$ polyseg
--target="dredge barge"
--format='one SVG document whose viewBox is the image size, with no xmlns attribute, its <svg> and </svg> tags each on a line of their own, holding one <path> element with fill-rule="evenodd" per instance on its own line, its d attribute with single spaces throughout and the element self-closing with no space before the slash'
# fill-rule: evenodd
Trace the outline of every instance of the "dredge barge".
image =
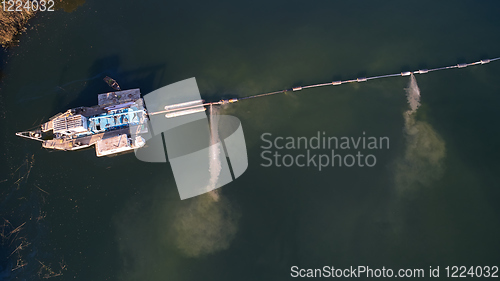
<svg viewBox="0 0 500 281">
<path fill-rule="evenodd" d="M 43 148 L 67 151 L 78 150 L 94 146 L 98 157 L 119 154 L 142 148 L 151 136 L 151 128 L 150 119 L 156 115 L 164 114 L 167 119 L 206 111 L 207 106 L 215 104 L 224 104 L 236 102 L 238 99 L 222 100 L 218 102 L 206 103 L 201 99 L 192 99 L 200 96 L 194 78 L 179 82 L 178 85 L 191 86 L 191 91 L 197 94 L 192 97 L 187 97 L 187 102 L 183 97 L 173 100 L 162 100 L 163 95 L 150 94 L 142 99 L 139 89 L 122 90 L 116 81 L 106 76 L 103 80 L 116 91 L 98 95 L 98 105 L 90 107 L 81 107 L 70 109 L 63 113 L 57 114 L 33 130 L 15 133 L 18 136 L 40 141 Z M 155 112 L 147 112 L 145 100 L 149 102 Z"/>
<path fill-rule="evenodd" d="M 15 133 L 19 136 L 41 141 L 44 148 L 60 150 L 76 150 L 95 146 L 97 156 L 104 156 L 116 154 L 132 150 L 144 146 L 145 142 L 139 134 L 147 132 L 147 123 L 148 115 L 139 89 L 133 89 L 100 94 L 98 96 L 98 105 L 90 107 L 81 107 L 70 109 L 63 113 L 57 114 L 44 123 L 37 130 Z M 132 129 L 136 131 L 131 133 Z"/>
</svg>

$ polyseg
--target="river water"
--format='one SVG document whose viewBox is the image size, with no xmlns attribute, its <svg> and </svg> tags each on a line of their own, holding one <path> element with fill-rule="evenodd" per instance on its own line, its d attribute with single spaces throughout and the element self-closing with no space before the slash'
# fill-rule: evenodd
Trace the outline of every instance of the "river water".
<svg viewBox="0 0 500 281">
<path fill-rule="evenodd" d="M 420 92 L 420 107 L 408 118 L 407 91 L 410 77 L 398 77 L 361 83 L 313 89 L 242 102 L 221 108 L 220 114 L 230 114 L 241 119 L 248 151 L 249 168 L 240 178 L 221 188 L 217 202 L 206 195 L 180 202 L 170 165 L 140 162 L 131 154 L 108 158 L 97 158 L 93 149 L 76 152 L 44 151 L 38 142 L 17 138 L 14 133 L 31 127 L 68 108 L 96 105 L 98 93 L 110 91 L 101 78 L 109 74 L 124 88 L 140 88 L 142 93 L 195 76 L 204 100 L 239 97 L 303 85 L 450 65 L 499 56 L 500 32 L 499 3 L 492 1 L 420 1 L 416 2 L 388 1 L 323 1 L 181 2 L 89 0 L 72 12 L 62 11 L 39 13 L 17 45 L 3 56 L 0 94 L 1 176 L 0 180 L 3 235 L 1 277 L 7 280 L 36 280 L 61 273 L 60 280 L 291 280 L 291 267 L 308 268 L 364 266 L 375 268 L 424 268 L 440 266 L 442 277 L 446 266 L 498 266 L 500 262 L 498 165 L 500 135 L 495 122 L 499 120 L 500 62 L 415 76 Z M 377 158 L 375 167 L 289 167 L 264 167 L 262 135 L 312 138 L 319 133 L 339 137 L 389 137 L 390 149 L 360 150 Z M 306 154 L 305 149 L 283 149 L 278 152 L 291 155 Z M 344 154 L 356 154 L 357 149 L 335 151 Z M 6 235 L 25 222 L 18 234 Z M 19 259 L 24 266 L 13 271 Z M 12 253 L 24 241 L 23 248 Z"/>
</svg>

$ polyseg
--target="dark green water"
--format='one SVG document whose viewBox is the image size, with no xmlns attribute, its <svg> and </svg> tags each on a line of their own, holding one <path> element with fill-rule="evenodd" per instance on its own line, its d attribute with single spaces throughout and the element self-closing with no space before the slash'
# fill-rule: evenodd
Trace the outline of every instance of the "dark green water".
<svg viewBox="0 0 500 281">
<path fill-rule="evenodd" d="M 39 143 L 15 137 L 14 132 L 28 128 L 69 107 L 96 105 L 98 93 L 110 91 L 101 78 L 109 74 L 124 88 L 140 87 L 143 94 L 186 78 L 196 77 L 203 98 L 210 100 L 256 94 L 301 85 L 442 66 L 500 56 L 500 4 L 494 1 L 383 1 L 333 1 L 213 2 L 103 1 L 88 0 L 72 13 L 56 12 L 37 15 L 21 42 L 3 57 L 0 93 L 2 155 L 1 170 L 1 215 L 15 226 L 28 222 L 21 234 L 32 244 L 21 253 L 28 265 L 6 276 L 14 259 L 2 260 L 3 279 L 37 280 L 41 261 L 57 272 L 63 259 L 67 269 L 58 280 L 289 280 L 291 266 L 305 268 L 364 266 L 394 268 L 426 268 L 440 265 L 443 276 L 445 266 L 500 266 L 500 235 L 498 126 L 500 97 L 500 62 L 416 76 L 423 100 L 415 118 L 433 130 L 446 149 L 425 154 L 426 143 L 435 148 L 431 140 L 423 138 L 424 153 L 417 151 L 400 167 L 409 146 L 405 134 L 403 113 L 408 109 L 404 89 L 410 80 L 402 77 L 310 90 L 237 103 L 221 111 L 238 117 L 242 122 L 248 149 L 249 167 L 242 177 L 220 189 L 224 200 L 200 213 L 203 198 L 180 201 L 169 164 L 140 163 L 132 154 L 98 160 L 93 149 L 77 152 L 54 152 L 41 149 Z M 329 136 L 389 136 L 390 150 L 376 150 L 377 164 L 374 168 L 329 168 L 322 170 L 293 167 L 261 168 L 261 135 L 268 132 L 276 136 L 315 136 L 319 130 Z M 190 257 L 179 245 L 179 237 L 186 237 L 188 245 L 199 245 L 191 233 L 196 232 L 207 253 Z M 17 185 L 15 181 L 29 170 L 25 167 L 17 168 L 34 155 L 35 162 L 27 178 Z M 3 245 L 2 258 L 14 250 Z M 229 228 L 238 230 L 235 235 L 228 235 Z M 190 232 L 178 231 L 186 224 Z M 179 214 L 193 214 L 185 220 Z M 46 218 L 36 221 L 40 213 Z"/>
</svg>

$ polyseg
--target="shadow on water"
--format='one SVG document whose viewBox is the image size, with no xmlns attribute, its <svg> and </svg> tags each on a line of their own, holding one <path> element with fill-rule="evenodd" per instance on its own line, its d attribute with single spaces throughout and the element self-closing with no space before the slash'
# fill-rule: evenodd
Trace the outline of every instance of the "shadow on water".
<svg viewBox="0 0 500 281">
<path fill-rule="evenodd" d="M 121 59 L 117 56 L 110 56 L 95 61 L 88 71 L 88 79 L 81 79 L 67 82 L 56 88 L 57 96 L 52 107 L 58 112 L 62 112 L 68 109 L 83 106 L 92 106 L 97 105 L 97 94 L 115 91 L 106 84 L 102 79 L 106 76 L 110 76 L 118 82 L 123 90 L 135 88 L 140 88 L 143 95 L 162 87 L 161 81 L 165 72 L 165 64 L 159 64 L 140 68 L 129 71 L 121 71 Z M 64 72 L 60 75 L 64 76 Z M 62 76 L 60 81 L 63 81 Z"/>
</svg>

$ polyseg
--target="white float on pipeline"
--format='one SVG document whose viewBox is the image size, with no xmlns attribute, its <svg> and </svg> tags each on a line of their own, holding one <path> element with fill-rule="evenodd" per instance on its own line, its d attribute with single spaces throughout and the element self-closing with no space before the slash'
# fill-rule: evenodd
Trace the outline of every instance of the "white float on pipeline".
<svg viewBox="0 0 500 281">
<path fill-rule="evenodd" d="M 423 74 L 428 73 L 428 69 L 422 69 L 417 71 L 416 71 L 413 73 L 419 74 Z"/>
</svg>

